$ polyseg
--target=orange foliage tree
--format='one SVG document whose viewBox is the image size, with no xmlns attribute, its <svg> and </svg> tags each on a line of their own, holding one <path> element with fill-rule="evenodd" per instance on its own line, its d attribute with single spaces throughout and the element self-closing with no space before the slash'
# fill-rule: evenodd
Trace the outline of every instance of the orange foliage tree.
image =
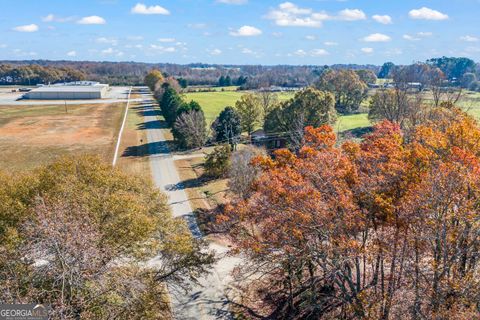
<svg viewBox="0 0 480 320">
<path fill-rule="evenodd" d="M 470 319 L 480 317 L 478 305 L 480 290 L 478 255 L 480 232 L 478 209 L 480 202 L 480 129 L 474 120 L 457 110 L 450 110 L 442 116 L 417 128 L 406 142 L 398 125 L 385 121 L 376 125 L 374 132 L 360 142 L 349 141 L 337 147 L 334 131 L 328 126 L 305 128 L 305 145 L 295 154 L 287 150 L 278 150 L 273 157 L 258 157 L 251 163 L 264 171 L 252 186 L 252 196 L 234 201 L 219 220 L 230 227 L 230 233 L 238 248 L 247 258 L 243 271 L 255 273 L 256 297 L 263 304 L 254 306 L 272 318 L 311 319 Z"/>
</svg>

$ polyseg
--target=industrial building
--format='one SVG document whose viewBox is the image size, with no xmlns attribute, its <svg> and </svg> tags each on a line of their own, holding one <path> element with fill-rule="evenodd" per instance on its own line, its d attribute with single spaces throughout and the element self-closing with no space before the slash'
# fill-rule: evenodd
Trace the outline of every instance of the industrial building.
<svg viewBox="0 0 480 320">
<path fill-rule="evenodd" d="M 61 100 L 94 99 L 102 99 L 106 97 L 109 86 L 106 84 L 101 84 L 97 82 L 82 81 L 80 82 L 64 83 L 39 87 L 31 90 L 23 96 L 24 99 L 43 100 Z"/>
</svg>

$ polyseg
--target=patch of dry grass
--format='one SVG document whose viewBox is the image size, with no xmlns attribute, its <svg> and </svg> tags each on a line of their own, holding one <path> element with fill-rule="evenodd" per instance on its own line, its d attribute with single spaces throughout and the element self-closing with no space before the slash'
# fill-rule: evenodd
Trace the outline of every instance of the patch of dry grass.
<svg viewBox="0 0 480 320">
<path fill-rule="evenodd" d="M 29 169 L 52 161 L 58 157 L 67 154 L 95 154 L 110 162 L 113 156 L 115 144 L 125 104 L 116 104 L 74 105 L 69 105 L 65 111 L 65 105 L 37 106 L 0 106 L 0 168 L 8 170 L 18 170 Z"/>
</svg>

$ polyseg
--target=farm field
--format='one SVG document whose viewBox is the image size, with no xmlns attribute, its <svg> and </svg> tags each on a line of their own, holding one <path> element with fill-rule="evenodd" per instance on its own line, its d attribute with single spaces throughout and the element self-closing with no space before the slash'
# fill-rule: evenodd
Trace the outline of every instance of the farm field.
<svg viewBox="0 0 480 320">
<path fill-rule="evenodd" d="M 123 103 L 115 104 L 77 105 L 69 105 L 66 113 L 64 105 L 35 106 L 0 106 L 0 162 L 0 168 L 7 170 L 15 170 L 30 169 L 49 162 L 58 157 L 67 154 L 77 154 L 86 153 L 95 154 L 107 161 L 111 161 L 124 107 Z"/>
<path fill-rule="evenodd" d="M 208 124 L 212 123 L 225 106 L 234 106 L 236 102 L 246 92 L 240 92 L 232 91 L 230 92 L 207 92 L 189 93 L 185 94 L 186 101 L 195 100 L 201 105 L 206 117 Z M 366 127 L 371 125 L 367 117 L 366 113 L 343 116 L 339 116 L 335 129 L 340 132 L 361 127 Z M 293 97 L 295 93 L 279 93 L 279 101 L 284 101 Z"/>
<path fill-rule="evenodd" d="M 208 124 L 212 123 L 221 111 L 227 106 L 235 106 L 236 101 L 238 101 L 242 95 L 248 92 L 242 91 L 219 91 L 217 92 L 200 92 L 188 93 L 184 94 L 186 101 L 195 100 L 201 105 L 204 112 Z M 280 101 L 288 100 L 295 95 L 292 93 L 281 93 L 278 95 Z"/>
</svg>

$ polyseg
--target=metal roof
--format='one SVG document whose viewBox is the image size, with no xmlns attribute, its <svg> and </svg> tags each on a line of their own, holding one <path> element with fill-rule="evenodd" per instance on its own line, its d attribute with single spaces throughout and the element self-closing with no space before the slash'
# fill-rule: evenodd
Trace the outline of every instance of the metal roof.
<svg viewBox="0 0 480 320">
<path fill-rule="evenodd" d="M 97 86 L 45 86 L 33 89 L 29 92 L 83 92 L 101 92 L 104 88 L 105 90 L 106 86 L 99 85 Z"/>
</svg>

